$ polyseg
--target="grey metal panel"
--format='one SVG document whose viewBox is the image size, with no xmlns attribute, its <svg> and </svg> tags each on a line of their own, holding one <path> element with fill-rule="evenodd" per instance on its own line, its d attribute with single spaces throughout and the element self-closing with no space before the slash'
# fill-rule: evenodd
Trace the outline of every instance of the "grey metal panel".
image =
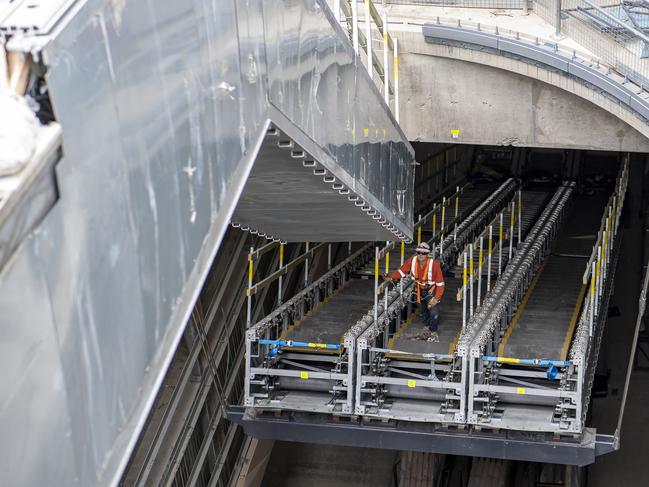
<svg viewBox="0 0 649 487">
<path fill-rule="evenodd" d="M 436 24 L 428 23 L 422 27 L 423 36 L 428 37 L 455 41 L 471 43 L 494 49 L 498 49 L 498 37 L 491 34 Z"/>
<path fill-rule="evenodd" d="M 534 60 L 568 73 L 568 59 L 555 53 L 551 50 L 544 46 L 537 46 L 532 44 L 528 44 L 500 37 L 498 39 L 498 49 L 505 52 Z"/>
<path fill-rule="evenodd" d="M 394 422 L 384 425 L 376 423 L 350 422 L 333 422 L 323 415 L 286 415 L 282 417 L 258 416 L 241 406 L 231 406 L 228 410 L 228 419 L 242 426 L 247 434 L 255 437 L 291 441 L 412 451 L 419 451 L 450 454 L 585 466 L 593 463 L 598 455 L 609 453 L 612 439 L 603 435 L 596 435 L 593 429 L 586 429 L 580 441 L 556 440 L 536 434 L 527 436 L 517 432 L 511 435 L 506 432 L 498 433 L 464 432 L 439 429 L 433 424 Z"/>
<path fill-rule="evenodd" d="M 568 72 L 572 75 L 577 77 L 591 84 L 607 93 L 627 105 L 629 105 L 631 92 L 628 88 L 623 85 L 621 85 L 609 77 L 598 71 L 582 64 L 578 62 L 573 61 L 569 63 Z"/>
<path fill-rule="evenodd" d="M 394 220 L 412 221 L 412 201 L 408 200 L 400 209 L 396 204 L 399 191 L 407 191 L 414 182 L 411 164 L 414 156 L 412 150 L 348 41 L 345 34 L 322 2 L 318 0 L 302 0 L 285 3 L 281 11 L 272 3 L 264 3 L 265 34 L 267 43 L 269 95 L 270 102 L 286 117 L 297 124 L 301 130 L 332 158 L 319 161 L 343 181 L 342 169 L 351 177 L 352 189 L 357 185 L 364 188 L 393 213 Z M 390 162 L 407 175 L 405 181 L 391 181 L 388 170 L 382 175 L 380 171 L 381 161 L 370 158 L 371 146 L 388 143 L 399 156 Z M 336 105 L 340 116 L 329 117 L 328 109 Z M 354 157 L 339 157 L 350 152 Z M 379 166 L 377 172 L 372 164 Z"/>
<path fill-rule="evenodd" d="M 647 120 L 649 120 L 649 100 L 640 96 L 636 94 L 632 94 L 630 98 L 630 106 L 638 113 Z"/>
<path fill-rule="evenodd" d="M 39 254 L 41 249 L 35 240 L 31 239 L 24 242 L 0 275 L 0 328 L 2 335 L 0 342 L 0 388 L 3 392 L 0 404 L 0 475 L 3 485 L 22 486 L 47 485 L 57 486 L 72 485 L 76 477 L 75 458 L 70 431 L 69 403 L 66 394 L 64 376 L 47 286 L 43 274 L 43 268 Z M 33 448 L 40 444 L 47 445 L 52 448 Z"/>
<path fill-rule="evenodd" d="M 314 153 L 353 185 L 358 172 L 349 172 L 339 154 L 348 158 L 355 143 L 340 118 L 354 122 L 353 105 L 336 97 L 340 74 L 345 74 L 352 101 L 360 81 L 365 103 L 374 104 L 372 117 L 385 126 L 385 141 L 401 158 L 397 160 L 401 188 L 413 187 L 412 149 L 366 75 L 359 77 L 347 40 L 322 1 L 284 2 L 262 9 L 262 0 L 122 2 L 88 0 L 74 5 L 69 16 L 59 21 L 42 55 L 49 69 L 48 82 L 54 108 L 63 131 L 63 157 L 55 168 L 60 198 L 33 234 L 45 291 L 28 316 L 16 315 L 16 323 L 30 327 L 39 316 L 49 312 L 52 331 L 48 342 L 60 365 L 33 369 L 60 377 L 58 390 L 33 396 L 48 403 L 50 414 L 39 413 L 41 435 L 23 435 L 25 458 L 49 457 L 32 468 L 33 484 L 88 485 L 115 483 L 129 455 L 240 194 L 272 115 L 296 134 L 308 138 Z M 280 53 L 287 61 L 273 72 L 288 88 L 282 111 L 270 106 L 266 57 L 285 41 L 289 47 Z M 358 194 L 389 210 L 404 232 L 411 233 L 412 202 L 406 202 L 400 212 L 381 188 L 358 184 Z M 284 41 L 269 44 L 268 26 L 288 24 L 287 11 L 297 17 Z M 27 267 L 10 276 L 10 285 L 34 289 Z M 27 258 L 25 244 L 17 249 L 8 266 Z M 11 304 L 7 316 L 25 303 L 9 293 Z M 14 368 L 21 363 L 14 355 L 6 357 Z M 15 448 L 14 442 L 0 441 L 2 448 Z"/>
</svg>

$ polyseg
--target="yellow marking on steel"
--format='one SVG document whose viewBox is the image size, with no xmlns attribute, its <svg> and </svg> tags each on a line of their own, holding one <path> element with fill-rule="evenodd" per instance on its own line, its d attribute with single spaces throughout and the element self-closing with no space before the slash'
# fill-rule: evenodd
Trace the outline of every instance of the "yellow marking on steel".
<svg viewBox="0 0 649 487">
<path fill-rule="evenodd" d="M 416 380 L 412 380 L 412 379 L 407 381 L 407 386 L 410 388 L 415 388 L 416 386 Z"/>
<path fill-rule="evenodd" d="M 323 343 L 317 343 L 309 342 L 308 345 L 308 347 L 313 348 L 327 348 L 327 345 Z"/>
<path fill-rule="evenodd" d="M 394 56 L 394 79 L 397 80 L 398 78 L 399 71 L 398 64 L 398 56 L 396 53 Z"/>
<path fill-rule="evenodd" d="M 403 240 L 401 243 L 401 260 L 405 259 L 404 258 L 405 252 L 405 243 Z"/>
<path fill-rule="evenodd" d="M 364 128 L 363 131 L 364 136 L 367 137 L 369 134 L 369 128 Z"/>
<path fill-rule="evenodd" d="M 492 253 L 492 238 L 491 233 L 489 237 L 488 248 L 488 255 L 491 255 Z"/>
<path fill-rule="evenodd" d="M 434 212 L 432 220 L 433 228 L 433 233 L 437 232 L 436 231 L 436 222 L 437 218 L 436 212 Z"/>
<path fill-rule="evenodd" d="M 498 355 L 497 360 L 499 363 L 520 363 L 520 359 L 518 358 L 506 357 L 499 356 Z"/>
<path fill-rule="evenodd" d="M 420 225 L 417 230 L 417 244 L 420 244 L 421 242 L 421 236 L 422 228 Z"/>
<path fill-rule="evenodd" d="M 499 345 L 498 350 L 498 355 L 502 357 L 506 345 L 511 335 L 516 327 L 529 299 L 533 292 L 535 287 L 543 272 L 549 258 L 549 256 L 545 258 L 545 259 L 531 283 L 529 288 L 516 312 Z"/>
<path fill-rule="evenodd" d="M 587 285 L 585 283 L 581 288 L 575 307 L 574 307 L 570 323 L 566 334 L 564 338 L 561 354 L 561 360 L 565 361 L 568 355 L 569 347 L 577 322 L 579 316 L 579 312 L 587 289 Z"/>
<path fill-rule="evenodd" d="M 443 232 L 445 221 L 445 205 L 442 205 L 442 210 L 441 225 L 441 229 Z"/>
<path fill-rule="evenodd" d="M 284 244 L 280 244 L 280 262 L 283 262 L 284 256 Z"/>
<path fill-rule="evenodd" d="M 385 261 L 385 272 L 387 273 L 389 270 L 389 263 L 390 257 L 390 253 L 389 250 L 386 254 Z"/>
<path fill-rule="evenodd" d="M 526 394 L 526 389 L 524 388 L 517 388 L 516 391 L 517 394 L 524 395 Z"/>
<path fill-rule="evenodd" d="M 300 374 L 300 378 L 305 380 L 308 379 L 309 379 L 309 372 L 305 371 L 301 371 Z"/>
<path fill-rule="evenodd" d="M 451 341 L 448 348 L 448 354 L 454 354 L 456 350 L 456 347 L 462 332 L 462 329 L 460 325 L 458 332 L 454 335 L 454 336 Z"/>
</svg>

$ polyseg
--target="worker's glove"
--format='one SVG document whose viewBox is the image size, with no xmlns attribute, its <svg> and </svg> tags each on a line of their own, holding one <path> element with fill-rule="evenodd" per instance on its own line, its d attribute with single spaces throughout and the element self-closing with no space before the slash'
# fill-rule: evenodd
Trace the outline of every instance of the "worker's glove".
<svg viewBox="0 0 649 487">
<path fill-rule="evenodd" d="M 382 279 L 387 282 L 392 283 L 394 282 L 392 278 L 386 273 L 385 272 L 381 274 Z"/>
<path fill-rule="evenodd" d="M 431 309 L 439 303 L 439 302 L 435 296 L 431 297 L 428 303 L 428 309 Z"/>
</svg>

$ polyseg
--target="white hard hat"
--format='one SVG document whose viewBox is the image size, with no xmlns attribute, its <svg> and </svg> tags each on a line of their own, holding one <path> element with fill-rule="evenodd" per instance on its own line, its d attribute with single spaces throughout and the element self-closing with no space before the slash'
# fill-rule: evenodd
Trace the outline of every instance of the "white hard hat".
<svg viewBox="0 0 649 487">
<path fill-rule="evenodd" d="M 416 251 L 417 253 L 424 254 L 429 254 L 431 249 L 430 248 L 429 244 L 425 242 L 422 242 L 417 246 Z"/>
</svg>

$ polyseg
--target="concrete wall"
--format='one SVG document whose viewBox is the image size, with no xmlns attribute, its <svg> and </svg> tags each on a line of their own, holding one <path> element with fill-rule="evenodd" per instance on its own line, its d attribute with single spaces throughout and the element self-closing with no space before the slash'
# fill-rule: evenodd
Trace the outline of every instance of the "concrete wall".
<svg viewBox="0 0 649 487">
<path fill-rule="evenodd" d="M 649 140 L 621 119 L 580 96 L 548 83 L 504 69 L 452 58 L 454 54 L 471 50 L 447 46 L 436 46 L 425 43 L 420 33 L 400 33 L 402 52 L 400 58 L 401 124 L 410 141 L 441 142 L 539 147 L 551 147 L 644 152 L 649 150 Z M 523 63 L 499 56 L 504 63 Z M 458 138 L 454 139 L 451 130 L 460 130 Z M 443 52 L 445 57 L 435 55 Z"/>
</svg>

